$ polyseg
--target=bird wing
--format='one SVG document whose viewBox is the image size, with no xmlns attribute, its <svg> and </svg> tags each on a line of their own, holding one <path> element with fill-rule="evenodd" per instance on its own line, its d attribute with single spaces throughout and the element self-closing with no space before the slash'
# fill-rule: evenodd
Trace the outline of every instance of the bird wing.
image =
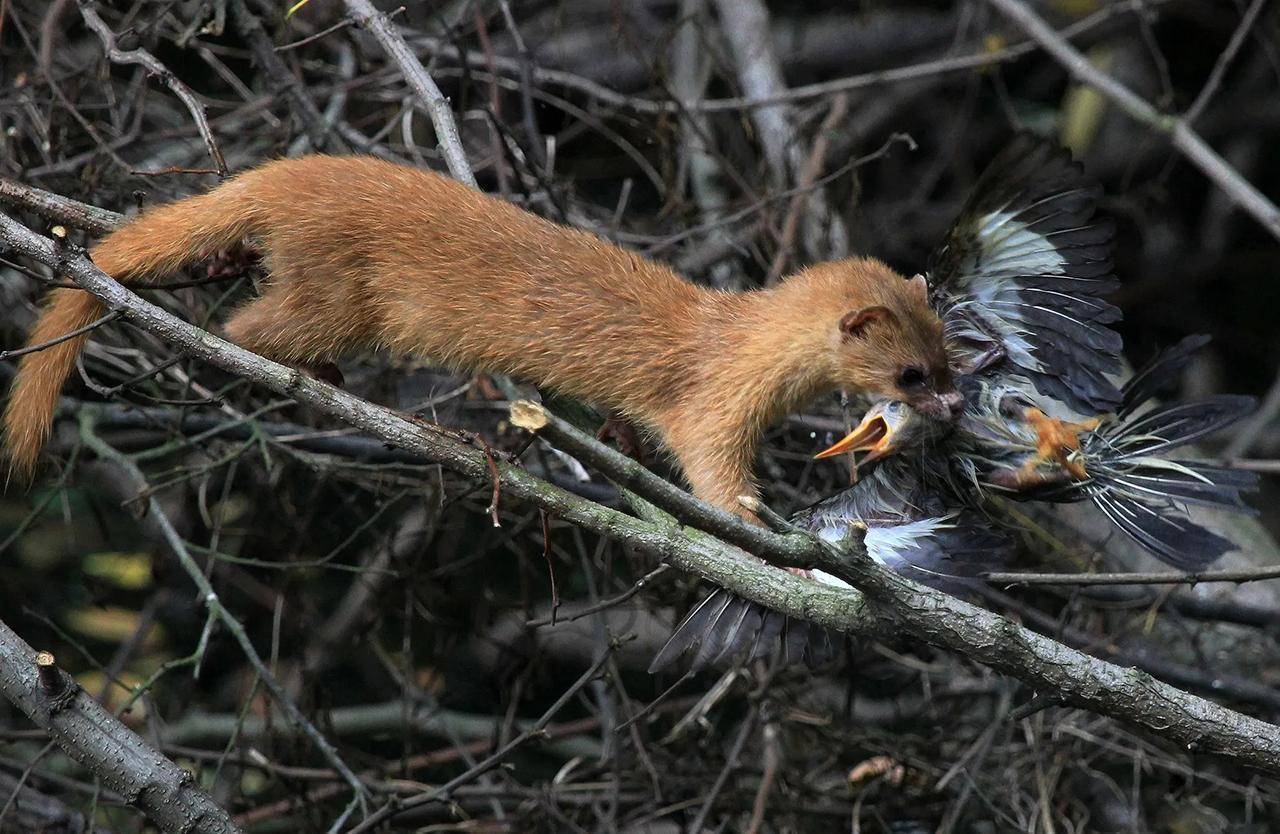
<svg viewBox="0 0 1280 834">
<path fill-rule="evenodd" d="M 1120 370 L 1121 338 L 1109 325 L 1120 319 L 1119 309 L 1102 298 L 1115 289 L 1111 258 L 1112 222 L 1094 215 L 1102 189 L 1088 180 L 1068 152 L 1029 134 L 1020 134 L 985 170 L 942 245 L 931 258 L 928 276 L 932 300 L 947 328 L 948 345 L 963 366 L 980 361 L 994 373 L 1027 377 L 1041 395 L 1064 404 L 1077 414 L 1090 415 L 1112 411 L 1120 404 L 1121 394 L 1109 377 Z"/>
<path fill-rule="evenodd" d="M 742 657 L 746 662 L 770 655 L 776 647 L 781 647 L 780 660 L 785 666 L 805 662 L 811 669 L 823 665 L 834 658 L 839 641 L 838 636 L 819 625 L 780 613 L 758 603 L 744 599 L 723 588 L 717 588 L 693 608 L 677 626 L 655 656 L 648 669 L 651 674 L 668 667 L 686 653 L 693 654 L 686 673 L 695 674 L 728 659 Z"/>
<path fill-rule="evenodd" d="M 791 522 L 836 545 L 865 527 L 866 552 L 874 560 L 899 573 L 951 593 L 961 592 L 965 585 L 984 572 L 1004 567 L 1013 551 L 1013 541 L 979 512 L 948 505 L 944 485 L 923 482 L 921 465 L 890 458 L 855 485 L 794 515 Z M 772 654 L 777 647 L 781 665 L 805 663 L 812 668 L 833 660 L 840 642 L 839 636 L 816 624 L 779 613 L 718 588 L 689 612 L 651 662 L 650 672 L 670 666 L 682 655 L 692 654 L 688 672 L 694 673 L 734 657 L 758 658 Z M 851 587 L 836 577 L 814 569 L 813 579 L 837 587 Z"/>
<path fill-rule="evenodd" d="M 1206 337 L 1191 336 L 1167 350 L 1136 373 L 1126 385 L 1116 419 L 1105 423 L 1085 439 L 1084 452 L 1090 479 L 1074 488 L 1087 497 L 1120 529 L 1170 565 L 1187 570 L 1200 570 L 1236 546 L 1233 542 L 1195 522 L 1187 513 L 1192 505 L 1239 512 L 1253 512 L 1241 495 L 1257 488 L 1257 474 L 1198 461 L 1167 458 L 1169 452 L 1230 427 L 1253 411 L 1256 404 L 1252 397 L 1221 395 L 1184 403 L 1152 404 L 1153 397 L 1177 378 L 1195 351 L 1207 343 Z"/>
</svg>

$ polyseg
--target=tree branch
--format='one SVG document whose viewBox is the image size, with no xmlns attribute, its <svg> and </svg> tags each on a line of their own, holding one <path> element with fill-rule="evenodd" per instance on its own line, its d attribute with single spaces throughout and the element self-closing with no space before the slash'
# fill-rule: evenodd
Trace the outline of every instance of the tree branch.
<svg viewBox="0 0 1280 834">
<path fill-rule="evenodd" d="M 37 666 L 39 654 L 4 623 L 0 621 L 0 691 L 75 760 L 101 780 L 104 786 L 139 808 L 164 831 L 176 834 L 235 834 L 240 831 L 223 808 L 195 784 L 191 773 L 183 770 L 133 732 L 58 668 L 49 664 Z"/>
<path fill-rule="evenodd" d="M 1179 150 L 1213 182 L 1276 238 L 1280 240 L 1280 208 L 1248 182 L 1198 135 L 1184 118 L 1160 113 L 1151 104 L 1115 79 L 1098 69 L 1078 50 L 1070 44 L 1021 0 L 987 0 L 1032 37 L 1078 81 L 1093 88 L 1111 100 L 1133 119 L 1170 136 L 1173 145 Z"/>
<path fill-rule="evenodd" d="M 122 469 L 131 486 L 139 496 L 145 496 L 147 512 L 156 521 L 168 547 L 199 591 L 205 606 L 233 636 L 257 674 L 290 720 L 309 738 L 329 764 L 341 775 L 362 802 L 366 799 L 366 791 L 359 779 L 340 757 L 336 749 L 305 716 L 261 658 L 242 624 L 223 605 L 211 582 L 191 555 L 184 540 L 173 526 L 141 471 L 133 461 L 104 442 L 94 433 L 92 413 L 84 413 L 81 419 L 82 438 L 102 459 L 112 461 Z"/>
<path fill-rule="evenodd" d="M 1210 570 L 1201 572 L 1159 571 L 1083 574 L 995 572 L 984 574 L 981 578 L 994 585 L 1007 585 L 1047 586 L 1052 585 L 1085 586 L 1114 585 L 1197 584 L 1226 582 L 1239 583 L 1280 578 L 1280 566 L 1267 566 L 1262 568 Z"/>
<path fill-rule="evenodd" d="M 372 34 L 399 69 L 432 121 L 440 149 L 451 174 L 456 179 L 474 188 L 477 184 L 462 144 L 449 102 L 432 79 L 387 15 L 377 10 L 369 0 L 344 0 L 344 4 L 359 26 Z"/>
<path fill-rule="evenodd" d="M 535 478 L 515 465 L 499 463 L 499 477 L 504 495 L 531 503 L 563 519 L 721 585 L 747 599 L 837 630 L 873 635 L 908 634 L 1021 679 L 1039 691 L 1054 693 L 1063 702 L 1134 724 L 1194 751 L 1207 752 L 1260 772 L 1280 776 L 1280 728 L 1161 683 L 1145 673 L 1104 662 L 1035 633 L 989 611 L 916 584 L 874 563 L 859 546 L 839 551 L 805 534 L 762 534 L 758 557 L 813 564 L 850 582 L 866 595 L 825 588 L 751 559 L 732 546 L 701 531 L 639 520 L 580 498 Z M 249 352 L 182 321 L 136 295 L 101 272 L 82 253 L 39 236 L 9 218 L 0 215 L 0 243 L 59 270 L 135 324 L 196 357 L 372 433 L 385 442 L 415 451 L 469 478 L 488 478 L 484 453 L 451 434 L 406 419 L 387 408 L 370 403 Z"/>
<path fill-rule="evenodd" d="M 228 172 L 227 165 L 214 137 L 204 108 L 196 98 L 191 89 L 150 53 L 141 47 L 130 50 L 122 50 L 118 47 L 115 35 L 109 27 L 86 0 L 77 0 L 84 23 L 98 36 L 108 57 L 113 63 L 141 66 L 153 75 L 159 77 L 168 88 L 180 99 L 190 113 L 220 176 L 225 177 Z"/>
</svg>

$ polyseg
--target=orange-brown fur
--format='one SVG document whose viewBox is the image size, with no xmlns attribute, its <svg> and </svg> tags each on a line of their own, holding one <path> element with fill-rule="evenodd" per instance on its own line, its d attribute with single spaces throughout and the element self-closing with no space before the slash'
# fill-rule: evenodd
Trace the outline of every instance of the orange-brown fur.
<svg viewBox="0 0 1280 834">
<path fill-rule="evenodd" d="M 232 341 L 279 361 L 311 365 L 372 348 L 419 354 L 460 369 L 510 374 L 611 409 L 654 432 L 678 460 L 695 495 L 738 513 L 739 494 L 754 494 L 750 469 L 758 437 L 767 424 L 816 394 L 841 386 L 901 397 L 892 380 L 906 362 L 933 373 L 929 396 L 949 388 L 940 323 L 927 305 L 922 280 L 908 281 L 873 259 L 852 259 L 813 266 L 766 290 L 735 294 L 699 288 L 664 267 L 581 231 L 562 227 L 436 174 L 368 158 L 315 156 L 269 163 L 235 177 L 209 193 L 150 210 L 101 241 L 90 254 L 101 269 L 126 283 L 144 283 L 248 235 L 257 240 L 270 275 L 261 296 L 236 311 L 225 326 Z M 77 338 L 24 358 L 5 415 L 5 441 L 14 470 L 28 475 L 48 434 L 56 399 L 85 338 Z M 95 319 L 102 311 L 95 297 L 75 290 L 58 289 L 29 340 L 46 341 Z M 849 316 L 872 305 L 886 308 L 875 315 Z M 841 332 L 844 317 L 857 321 L 857 332 Z"/>
</svg>

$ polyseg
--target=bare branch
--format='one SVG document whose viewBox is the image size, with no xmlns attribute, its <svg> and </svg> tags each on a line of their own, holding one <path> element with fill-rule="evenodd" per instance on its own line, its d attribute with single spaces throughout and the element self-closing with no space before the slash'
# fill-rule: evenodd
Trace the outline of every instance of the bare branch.
<svg viewBox="0 0 1280 834">
<path fill-rule="evenodd" d="M 630 96 L 577 73 L 536 66 L 532 68 L 533 80 L 538 83 L 559 85 L 585 94 L 604 104 L 650 114 L 690 112 L 700 113 L 741 111 L 787 103 L 797 103 L 850 91 L 892 84 L 921 81 L 1013 61 L 1036 51 L 1036 40 L 1026 40 L 994 50 L 986 50 L 899 67 L 874 71 L 783 89 L 768 95 L 673 101 Z M 486 56 L 478 52 L 460 50 L 454 45 L 440 38 L 417 36 L 410 41 L 433 55 L 461 62 L 479 69 L 495 68 L 509 74 L 521 72 L 519 61 L 496 55 L 491 64 Z M 1119 14 L 1134 12 L 1132 6 L 1117 3 L 1108 5 L 1060 30 L 1063 38 L 1072 38 L 1090 31 Z"/>
<path fill-rule="evenodd" d="M 1088 586 L 1115 585 L 1196 584 L 1225 582 L 1238 583 L 1280 578 L 1280 565 L 1262 568 L 1208 571 L 1193 573 L 1173 571 L 1084 574 L 1042 573 L 986 573 L 982 578 L 989 583 L 1003 585 L 1055 585 Z"/>
<path fill-rule="evenodd" d="M 81 420 L 81 433 L 85 443 L 104 459 L 112 461 L 120 467 L 140 496 L 145 496 L 147 512 L 157 523 L 167 545 L 198 590 L 206 607 L 234 637 L 257 674 L 289 718 L 312 742 L 321 754 L 352 788 L 362 801 L 367 793 L 363 784 L 337 753 L 336 749 L 305 716 L 263 661 L 241 623 L 224 606 L 210 581 L 190 553 L 185 542 L 171 523 L 141 471 L 134 462 L 101 440 L 93 431 L 92 414 L 86 413 Z"/>
<path fill-rule="evenodd" d="M 0 178 L 0 202 L 29 210 L 51 221 L 63 223 L 98 234 L 104 234 L 116 228 L 124 219 L 123 215 L 4 178 Z"/>
<path fill-rule="evenodd" d="M 799 216 L 807 251 L 813 256 L 840 257 L 847 253 L 848 237 L 843 222 L 827 202 L 821 189 L 808 190 L 813 183 L 804 183 L 806 163 L 797 133 L 793 108 L 788 102 L 755 107 L 750 114 L 775 186 L 785 188 L 794 183 L 807 190 L 795 199 L 804 201 L 807 210 Z M 721 24 L 734 54 L 739 82 L 748 97 L 759 99 L 785 95 L 787 89 L 780 62 L 773 49 L 768 11 L 761 0 L 715 0 Z"/>
<path fill-rule="evenodd" d="M 1248 182 L 1192 129 L 1186 119 L 1160 113 L 1151 104 L 1115 79 L 1099 70 L 1078 50 L 1070 44 L 1021 0 L 987 0 L 1030 35 L 1077 80 L 1093 88 L 1111 100 L 1133 119 L 1170 136 L 1172 143 L 1216 185 L 1274 236 L 1280 240 L 1280 208 Z"/>
<path fill-rule="evenodd" d="M 377 10 L 369 0 L 343 0 L 346 7 L 359 26 L 372 33 L 389 57 L 400 70 L 419 102 L 423 105 L 433 124 L 439 146 L 451 174 L 456 179 L 474 188 L 478 187 L 467 159 L 449 103 L 393 24 L 387 15 Z"/>
<path fill-rule="evenodd" d="M 39 654 L 4 623 L 0 621 L 0 691 L 75 760 L 101 780 L 104 786 L 138 807 L 164 831 L 176 834 L 235 834 L 242 830 L 232 822 L 226 811 L 195 784 L 191 773 L 183 770 L 133 732 L 56 666 L 45 665 L 44 687 L 36 662 Z"/>
<path fill-rule="evenodd" d="M 98 35 L 109 58 L 114 63 L 141 66 L 160 79 L 183 103 L 190 113 L 220 176 L 226 176 L 228 171 L 224 157 L 215 140 L 204 109 L 191 90 L 166 67 L 149 52 L 141 47 L 130 50 L 122 50 L 118 47 L 114 33 L 87 0 L 79 0 L 80 12 L 87 26 Z"/>
<path fill-rule="evenodd" d="M 1193 102 L 1184 113 L 1183 118 L 1188 125 L 1193 124 L 1218 90 L 1227 71 L 1239 52 L 1246 38 L 1256 22 L 1267 0 L 1253 0 L 1242 17 L 1227 46 L 1220 55 L 1203 87 Z"/>
</svg>

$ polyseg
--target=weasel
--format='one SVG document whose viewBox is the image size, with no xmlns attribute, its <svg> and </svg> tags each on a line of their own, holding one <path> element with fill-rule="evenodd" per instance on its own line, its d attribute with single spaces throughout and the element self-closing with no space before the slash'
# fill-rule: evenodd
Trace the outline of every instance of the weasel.
<svg viewBox="0 0 1280 834">
<path fill-rule="evenodd" d="M 260 295 L 235 311 L 224 326 L 231 341 L 266 357 L 300 366 L 325 364 L 353 351 L 377 349 L 416 354 L 456 369 L 509 374 L 607 408 L 653 433 L 674 456 L 695 496 L 746 517 L 736 497 L 756 494 L 751 474 L 755 448 L 764 427 L 812 397 L 841 387 L 899 399 L 932 416 L 948 420 L 963 403 L 949 376 L 941 322 L 929 306 L 924 278 L 906 279 L 875 259 L 848 259 L 810 266 L 768 289 L 738 293 L 705 289 L 683 279 L 670 269 L 577 229 L 567 228 L 434 173 L 371 158 L 316 156 L 273 161 L 234 177 L 209 192 L 148 210 L 93 246 L 90 256 L 103 271 L 126 284 L 146 284 L 247 236 L 256 240 L 269 274 Z M 4 441 L 13 474 L 29 478 L 49 433 L 57 398 L 87 337 L 82 335 L 23 357 L 4 415 Z M 102 316 L 99 299 L 78 289 L 54 289 L 28 343 L 47 342 Z"/>
</svg>

